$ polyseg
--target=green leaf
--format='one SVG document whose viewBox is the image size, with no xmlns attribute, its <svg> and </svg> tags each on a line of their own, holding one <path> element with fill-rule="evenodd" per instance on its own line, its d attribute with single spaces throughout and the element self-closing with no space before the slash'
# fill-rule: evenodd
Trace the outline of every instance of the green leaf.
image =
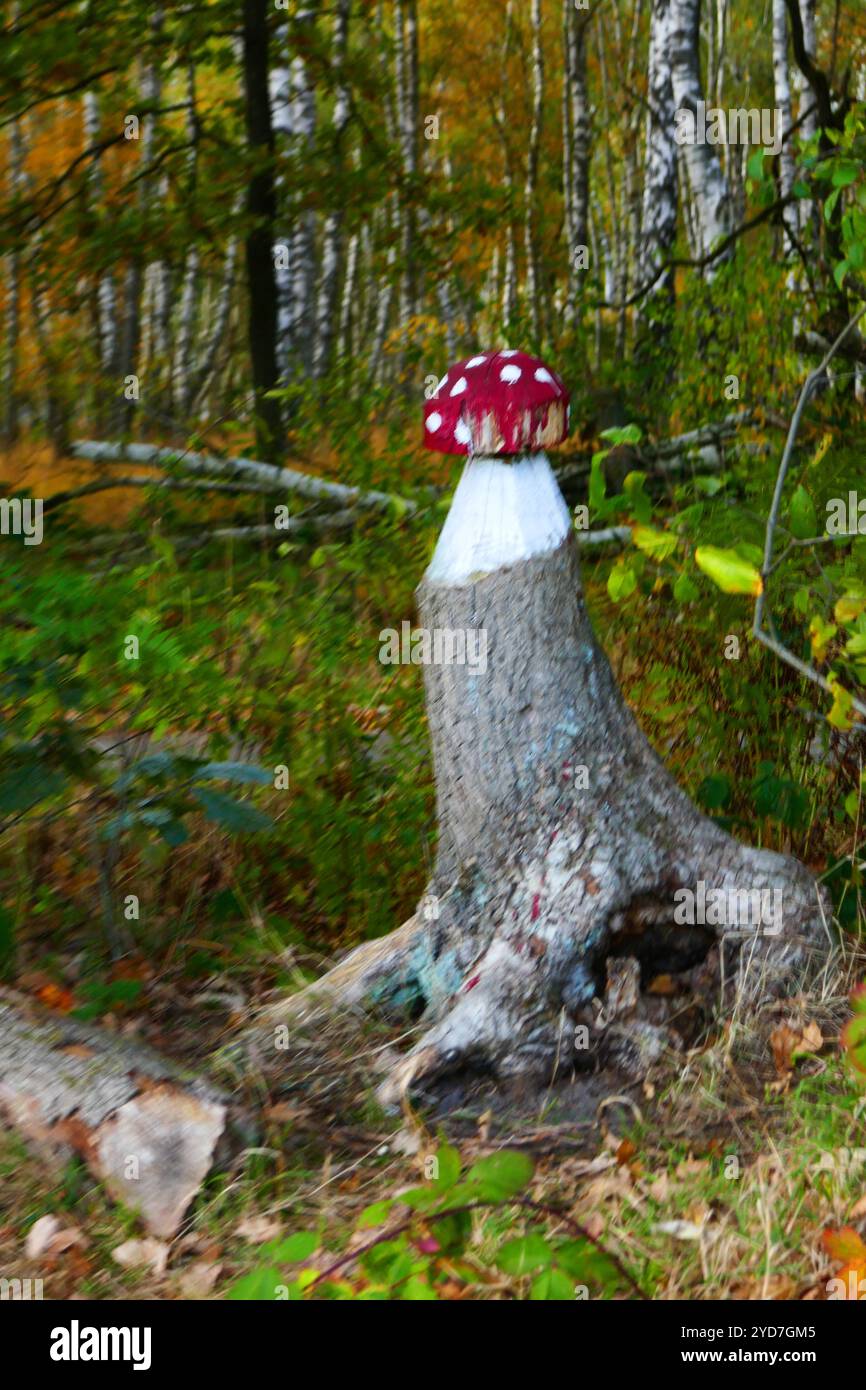
<svg viewBox="0 0 866 1390">
<path fill-rule="evenodd" d="M 792 496 L 789 512 L 789 529 L 795 538 L 804 540 L 815 537 L 818 533 L 818 527 L 816 510 L 807 490 L 800 484 Z"/>
<path fill-rule="evenodd" d="M 453 1187 L 460 1177 L 461 1167 L 461 1160 L 460 1153 L 454 1146 L 443 1144 L 438 1149 L 435 1155 L 435 1159 L 437 1163 L 437 1175 L 434 1181 L 435 1188 L 440 1193 Z"/>
<path fill-rule="evenodd" d="M 639 427 L 632 423 L 624 427 L 612 427 L 601 432 L 600 437 L 615 446 L 620 445 L 637 445 L 642 440 L 642 432 Z"/>
<path fill-rule="evenodd" d="M 677 537 L 669 532 L 665 531 L 660 531 L 644 525 L 637 525 L 632 528 L 632 540 L 636 547 L 656 561 L 661 561 L 673 554 L 677 547 Z"/>
<path fill-rule="evenodd" d="M 547 1268 L 552 1264 L 553 1256 L 549 1243 L 539 1235 L 531 1234 L 506 1242 L 496 1254 L 496 1265 L 505 1272 L 512 1275 L 523 1275 L 540 1268 Z"/>
<path fill-rule="evenodd" d="M 617 603 L 628 597 L 635 591 L 637 584 L 637 575 L 627 564 L 620 562 L 612 569 L 607 579 L 607 591 L 613 602 Z"/>
<path fill-rule="evenodd" d="M 763 587 L 760 572 L 734 551 L 710 546 L 696 548 L 695 560 L 699 568 L 724 592 L 731 594 L 749 594 L 755 596 L 761 593 Z"/>
<path fill-rule="evenodd" d="M 436 1292 L 424 1279 L 417 1275 L 412 1275 L 401 1288 L 400 1297 L 402 1301 L 438 1301 Z"/>
<path fill-rule="evenodd" d="M 526 1154 L 505 1150 L 481 1159 L 471 1167 L 467 1176 L 468 1182 L 481 1188 L 485 1197 L 494 1201 L 505 1200 L 523 1190 L 530 1182 L 534 1169 L 532 1161 Z"/>
<path fill-rule="evenodd" d="M 839 160 L 832 171 L 832 183 L 834 188 L 842 188 L 846 187 L 855 181 L 859 175 L 861 166 L 856 163 L 849 161 Z"/>
<path fill-rule="evenodd" d="M 853 704 L 853 697 L 839 682 L 831 677 L 829 681 L 834 698 L 834 702 L 827 716 L 828 722 L 834 727 L 844 731 L 851 728 L 851 711 Z"/>
<path fill-rule="evenodd" d="M 730 778 L 724 773 L 712 773 L 704 779 L 698 788 L 697 799 L 704 808 L 711 811 L 724 810 L 729 806 L 732 794 L 732 788 Z"/>
<path fill-rule="evenodd" d="M 682 603 L 694 602 L 700 596 L 700 592 L 698 588 L 691 579 L 687 573 L 683 572 L 678 577 L 673 590 L 674 596 L 677 602 Z"/>
<path fill-rule="evenodd" d="M 759 147 L 752 152 L 747 161 L 747 174 L 749 178 L 757 180 L 761 179 L 763 175 L 763 163 L 765 155 L 764 149 Z"/>
<path fill-rule="evenodd" d="M 378 1227 L 384 1224 L 394 1204 L 394 1199 L 386 1199 L 373 1203 L 362 1211 L 357 1221 L 357 1229 L 366 1229 Z"/>
<path fill-rule="evenodd" d="M 195 787 L 192 794 L 201 805 L 207 818 L 214 821 L 232 833 L 253 833 L 270 829 L 274 826 L 272 819 L 257 808 L 246 802 L 240 802 L 224 794 L 202 787 Z"/>
<path fill-rule="evenodd" d="M 268 1248 L 268 1257 L 281 1263 L 292 1264 L 307 1260 L 319 1246 L 319 1236 L 313 1232 L 298 1232 L 284 1241 L 278 1242 Z"/>
<path fill-rule="evenodd" d="M 866 983 L 856 987 L 851 996 L 852 1016 L 842 1032 L 842 1042 L 854 1067 L 864 1076 L 866 1076 Z"/>
<path fill-rule="evenodd" d="M 542 1272 L 532 1283 L 530 1293 L 530 1301 L 572 1301 L 575 1295 L 574 1282 L 563 1271 L 556 1269 L 549 1269 Z"/>
<path fill-rule="evenodd" d="M 231 1301 L 273 1301 L 277 1296 L 277 1289 L 284 1285 L 283 1277 L 278 1269 L 271 1267 L 262 1267 L 236 1281 L 229 1289 L 226 1296 Z"/>
</svg>

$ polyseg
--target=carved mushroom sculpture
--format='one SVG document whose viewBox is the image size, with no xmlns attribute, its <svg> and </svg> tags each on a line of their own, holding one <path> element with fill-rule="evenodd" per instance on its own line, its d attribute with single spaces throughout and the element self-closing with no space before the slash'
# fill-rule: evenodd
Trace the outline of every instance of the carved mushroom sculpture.
<svg viewBox="0 0 866 1390">
<path fill-rule="evenodd" d="M 470 455 L 470 461 L 459 483 L 426 580 L 451 583 L 516 563 L 556 546 L 570 531 L 570 517 L 545 454 L 539 451 L 568 437 L 569 395 L 560 377 L 537 358 L 514 350 L 478 354 L 450 368 L 425 407 L 425 444 L 434 451 Z"/>
<path fill-rule="evenodd" d="M 566 437 L 569 396 L 559 376 L 535 357 L 510 351 L 479 354 L 452 366 L 425 407 L 425 441 L 430 448 L 469 456 L 429 566 L 417 592 L 421 632 L 467 640 L 432 643 L 431 651 L 461 653 L 483 633 L 485 663 L 435 658 L 424 662 L 426 705 L 436 784 L 438 846 L 425 900 L 436 912 L 419 911 L 392 936 L 359 948 L 327 978 L 327 988 L 351 1002 L 409 1000 L 425 1014 L 423 1035 L 380 1090 L 385 1102 L 461 1069 L 547 1078 L 580 1046 L 586 1010 L 603 990 L 608 959 L 633 954 L 622 942 L 641 938 L 629 968 L 635 983 L 646 971 L 695 970 L 702 989 L 783 990 L 797 975 L 823 933 L 820 892 L 807 868 L 786 856 L 741 845 L 693 805 L 653 751 L 626 703 L 593 631 L 582 595 L 578 549 L 570 515 L 543 449 Z M 675 960 L 669 960 L 675 893 L 704 882 L 739 903 L 726 927 L 677 928 Z M 770 931 L 742 930 L 742 899 L 778 888 L 781 907 Z M 645 1021 L 638 1006 L 615 1029 L 634 1026 L 641 1055 L 665 1043 L 664 1020 Z"/>
<path fill-rule="evenodd" d="M 541 449 L 561 442 L 568 434 L 569 397 L 561 378 L 539 359 L 514 349 L 476 355 L 451 367 L 425 407 L 425 446 L 446 454 L 518 455 L 532 449 Z"/>
</svg>

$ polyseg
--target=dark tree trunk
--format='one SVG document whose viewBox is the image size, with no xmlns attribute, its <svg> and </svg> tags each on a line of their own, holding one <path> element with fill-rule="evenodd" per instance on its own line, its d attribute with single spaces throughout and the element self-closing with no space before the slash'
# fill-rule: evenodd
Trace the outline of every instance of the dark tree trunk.
<svg viewBox="0 0 866 1390">
<path fill-rule="evenodd" d="M 279 456 L 283 446 L 283 425 L 279 402 L 267 399 L 266 394 L 278 383 L 277 338 L 277 290 L 273 254 L 275 214 L 274 147 L 268 87 L 268 16 L 270 12 L 267 0 L 243 0 L 243 63 L 245 94 L 246 127 L 252 172 L 248 187 L 247 207 L 252 224 L 245 241 L 248 299 L 249 345 L 256 402 L 257 448 L 261 456 L 270 459 Z"/>
</svg>

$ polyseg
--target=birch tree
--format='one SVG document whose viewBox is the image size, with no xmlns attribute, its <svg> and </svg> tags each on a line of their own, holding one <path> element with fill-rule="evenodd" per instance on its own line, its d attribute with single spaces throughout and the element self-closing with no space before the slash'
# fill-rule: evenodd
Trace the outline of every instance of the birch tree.
<svg viewBox="0 0 866 1390">
<path fill-rule="evenodd" d="M 294 359 L 299 363 L 304 374 L 308 376 L 312 373 L 315 349 L 316 223 L 316 214 L 311 208 L 301 207 L 296 215 L 290 240 L 290 332 Z M 315 141 L 317 129 L 316 87 L 311 74 L 308 51 L 314 40 L 319 3 L 301 8 L 294 23 L 295 54 L 290 66 L 289 140 L 294 161 L 299 162 Z"/>
<path fill-rule="evenodd" d="M 261 456 L 272 458 L 282 447 L 282 423 L 279 403 L 267 394 L 278 384 L 276 290 L 272 249 L 275 218 L 275 197 L 273 163 L 274 150 L 268 91 L 268 0 L 243 0 L 243 62 L 246 133 L 252 170 L 247 187 L 247 211 L 250 225 L 245 246 L 248 306 L 248 340 L 256 402 L 257 447 Z"/>
<path fill-rule="evenodd" d="M 792 124 L 792 104 L 788 52 L 788 20 L 786 0 L 773 0 L 773 48 L 774 104 L 780 115 L 783 133 L 789 132 Z M 779 193 L 782 198 L 788 197 L 793 186 L 795 169 L 793 154 L 789 136 L 782 145 L 779 156 Z M 783 209 L 782 218 L 784 233 L 784 251 L 787 258 L 795 252 L 798 226 L 797 208 L 795 204 Z"/>
<path fill-rule="evenodd" d="M 700 254 L 705 255 L 731 230 L 731 208 L 729 187 L 714 146 L 697 140 L 684 145 L 684 150 L 699 234 Z M 691 112 L 696 122 L 698 102 L 704 100 L 700 69 L 699 30 L 700 0 L 672 0 L 671 54 L 674 104 L 678 110 Z M 708 278 L 713 276 L 715 263 L 708 269 Z"/>
<path fill-rule="evenodd" d="M 350 113 L 349 93 L 346 63 L 351 0 L 337 0 L 334 22 L 333 60 L 337 75 L 337 81 L 332 128 L 333 150 L 333 167 L 337 185 L 338 200 L 327 216 L 323 233 L 320 275 L 317 298 L 313 370 L 316 377 L 323 377 L 330 364 L 335 331 L 344 209 L 340 196 L 340 173 L 343 166 L 343 144 Z"/>
<path fill-rule="evenodd" d="M 670 58 L 672 45 L 674 0 L 652 0 L 647 76 L 647 111 L 645 127 L 645 160 L 637 275 L 638 285 L 648 284 L 672 253 L 676 237 L 678 196 L 678 152 L 674 137 L 675 109 Z M 643 319 L 654 319 L 653 304 L 670 298 L 673 288 L 673 272 L 667 268 L 656 280 L 640 312 Z"/>
<path fill-rule="evenodd" d="M 144 285 L 144 256 L 139 246 L 132 248 L 125 280 L 119 375 L 122 380 L 141 372 L 139 360 L 142 326 L 142 300 Z M 143 65 L 140 91 L 142 103 L 140 161 L 142 175 L 139 186 L 139 206 L 143 217 L 147 216 L 153 196 L 153 180 L 150 172 L 154 157 L 157 117 L 162 85 L 160 69 L 155 56 L 152 52 Z M 121 430 L 128 428 L 135 402 L 120 394 L 116 414 L 117 427 Z M 157 9 L 151 22 L 151 39 L 158 37 L 163 22 L 163 12 Z"/>
<path fill-rule="evenodd" d="M 118 355 L 117 303 L 114 276 L 110 270 L 104 269 L 98 274 L 96 292 L 96 315 L 98 339 L 98 355 L 104 374 L 108 377 L 117 377 Z M 85 151 L 90 151 L 88 190 L 91 204 L 97 208 L 102 201 L 104 189 L 100 150 L 101 129 L 98 93 L 94 88 L 85 92 L 83 98 L 83 135 Z"/>
<path fill-rule="evenodd" d="M 590 132 L 586 68 L 586 17 L 577 14 L 572 0 L 563 0 L 563 31 L 564 65 L 562 115 L 563 137 L 563 164 L 564 224 L 568 257 L 568 290 L 566 316 L 570 322 L 575 317 L 581 274 L 579 262 L 590 244 L 589 231 L 589 194 Z"/>
</svg>

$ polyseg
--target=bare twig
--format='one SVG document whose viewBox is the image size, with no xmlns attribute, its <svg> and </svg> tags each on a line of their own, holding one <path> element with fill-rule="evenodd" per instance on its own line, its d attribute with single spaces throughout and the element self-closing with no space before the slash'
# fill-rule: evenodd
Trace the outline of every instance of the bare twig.
<svg viewBox="0 0 866 1390">
<path fill-rule="evenodd" d="M 756 599 L 753 627 L 753 635 L 784 662 L 829 693 L 834 695 L 834 690 L 827 678 L 784 646 L 775 636 L 763 628 L 769 579 L 774 569 L 773 554 L 775 535 L 778 524 L 784 487 L 804 409 L 812 393 L 824 376 L 826 369 L 844 341 L 866 313 L 865 304 L 854 316 L 829 347 L 818 365 L 806 378 L 791 421 L 778 472 L 770 511 L 767 522 L 762 570 L 762 588 Z M 866 704 L 851 695 L 852 706 L 860 713 L 866 716 Z"/>
</svg>

